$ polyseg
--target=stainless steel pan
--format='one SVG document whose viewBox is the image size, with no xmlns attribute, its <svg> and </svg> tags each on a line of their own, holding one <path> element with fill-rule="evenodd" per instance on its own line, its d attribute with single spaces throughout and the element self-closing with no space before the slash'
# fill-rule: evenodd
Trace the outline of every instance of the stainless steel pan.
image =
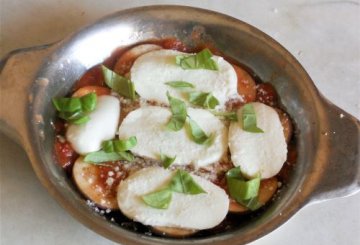
<svg viewBox="0 0 360 245">
<path fill-rule="evenodd" d="M 359 190 L 359 121 L 329 102 L 321 96 L 306 72 L 295 58 L 279 44 L 268 36 L 250 25 L 225 15 L 201 9 L 178 6 L 153 6 L 125 10 L 107 17 L 89 26 L 58 43 L 14 51 L 2 60 L 0 65 L 1 73 L 0 121 L 2 130 L 23 146 L 39 179 L 57 201 L 77 219 L 91 229 L 115 241 L 126 244 L 242 244 L 256 239 L 272 231 L 285 222 L 301 208 L 312 203 L 352 194 Z M 53 153 L 54 131 L 50 123 L 55 117 L 55 112 L 51 104 L 51 97 L 66 94 L 75 82 L 87 69 L 108 57 L 115 48 L 154 38 L 176 37 L 189 43 L 189 37 L 194 30 L 201 33 L 201 38 L 211 41 L 224 53 L 251 68 L 265 81 L 271 82 L 278 92 L 282 103 L 295 122 L 298 147 L 298 160 L 287 187 L 282 190 L 281 197 L 273 203 L 262 216 L 235 230 L 205 238 L 192 238 L 180 240 L 150 237 L 128 231 L 107 221 L 89 209 L 85 202 L 64 172 L 54 161 Z"/>
</svg>

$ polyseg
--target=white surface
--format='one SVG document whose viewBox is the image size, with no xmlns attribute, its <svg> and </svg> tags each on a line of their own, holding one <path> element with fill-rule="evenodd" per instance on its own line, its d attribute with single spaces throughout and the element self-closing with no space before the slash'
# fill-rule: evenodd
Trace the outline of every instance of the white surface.
<svg viewBox="0 0 360 245">
<path fill-rule="evenodd" d="M 147 1 L 146 4 L 176 3 L 201 7 L 225 13 L 245 21 L 257 27 L 273 37 L 297 57 L 311 76 L 322 93 L 335 104 L 359 118 L 360 114 L 359 100 L 360 80 L 360 4 L 359 0 L 351 1 L 286 1 L 282 0 L 274 1 L 213 1 L 183 1 Z M 33 172 L 23 150 L 1 134 L 0 143 L 0 244 L 56 244 L 115 244 L 88 230 L 72 218 L 54 201 L 40 184 Z M 60 39 L 80 27 L 116 10 L 143 5 L 146 1 L 84 0 L 60 0 L 56 1 L 42 0 L 0 0 L 1 18 L 1 56 L 13 49 L 52 42 Z M 360 194 L 354 196 L 333 200 L 307 207 L 301 210 L 285 224 L 270 234 L 256 241 L 252 245 L 272 245 L 285 244 L 300 245 L 305 244 L 336 245 L 340 244 L 353 245 L 360 243 L 360 214 L 359 210 Z"/>
<path fill-rule="evenodd" d="M 159 159 L 161 153 L 172 157 L 176 156 L 174 164 L 185 165 L 192 164 L 197 167 L 207 166 L 212 163 L 218 162 L 224 155 L 227 149 L 227 129 L 221 120 L 207 110 L 201 109 L 187 108 L 187 112 L 190 118 L 194 120 L 200 127 L 209 136 L 213 134 L 213 140 L 212 144 L 208 146 L 195 143 L 188 135 L 187 127 L 188 121 L 180 131 L 173 131 L 166 128 L 166 125 L 169 121 L 171 117 L 171 111 L 167 108 L 156 106 L 142 107 L 129 113 L 121 124 L 119 130 L 119 138 L 128 138 L 134 135 L 137 139 L 137 144 L 130 151 L 137 155 L 155 159 Z"/>
<path fill-rule="evenodd" d="M 95 110 L 89 113 L 90 120 L 85 124 L 78 125 L 74 124 L 70 124 L 67 130 L 66 135 L 67 140 L 69 141 L 76 152 L 82 155 L 86 155 L 88 153 L 97 151 L 101 149 L 101 145 L 103 141 L 112 139 L 114 138 L 118 128 L 120 113 L 120 103 L 119 99 L 113 96 L 105 95 L 97 97 L 97 104 Z"/>
<path fill-rule="evenodd" d="M 126 216 L 143 224 L 154 226 L 181 228 L 190 229 L 207 229 L 212 228 L 219 224 L 224 219 L 228 212 L 229 202 L 228 196 L 223 189 L 202 177 L 192 175 L 193 180 L 207 193 L 201 193 L 194 195 L 172 192 L 171 201 L 167 209 L 158 209 L 148 206 L 140 197 L 166 188 L 175 174 L 175 171 L 171 171 L 160 167 L 153 167 L 140 170 L 130 176 L 120 183 L 117 194 L 117 198 L 120 209 Z"/>
<path fill-rule="evenodd" d="M 240 167 L 242 173 L 249 178 L 255 178 L 259 176 L 263 179 L 271 178 L 272 177 L 279 173 L 287 158 L 287 145 L 284 134 L 284 130 L 277 112 L 274 108 L 259 102 L 251 103 L 256 116 L 256 126 L 264 131 L 261 133 L 256 133 L 244 131 L 242 122 L 243 108 L 239 109 L 237 113 L 238 122 L 231 122 L 229 129 L 229 147 L 231 154 L 231 159 L 234 165 Z"/>
<path fill-rule="evenodd" d="M 220 108 L 225 109 L 225 103 L 231 99 L 240 99 L 237 90 L 237 76 L 234 69 L 229 62 L 225 61 L 222 57 L 216 56 L 212 57 L 218 66 L 218 71 L 203 69 L 184 69 L 175 63 L 175 56 L 185 54 L 182 52 L 171 50 L 156 50 L 140 56 L 134 63 L 131 69 L 131 78 L 139 95 L 145 99 L 152 100 L 165 104 L 169 104 L 166 94 L 167 90 L 173 96 L 181 99 L 187 102 L 188 100 L 187 92 L 193 91 L 202 92 L 211 92 L 218 99 L 219 104 L 216 108 Z M 171 81 L 185 81 L 194 85 L 195 89 L 177 89 L 164 84 Z"/>
</svg>

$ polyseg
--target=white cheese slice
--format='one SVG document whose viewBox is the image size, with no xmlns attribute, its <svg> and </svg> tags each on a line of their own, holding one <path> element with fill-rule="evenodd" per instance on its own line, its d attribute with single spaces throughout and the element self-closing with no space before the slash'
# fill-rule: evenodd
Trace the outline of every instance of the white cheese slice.
<svg viewBox="0 0 360 245">
<path fill-rule="evenodd" d="M 89 114 L 90 118 L 88 122 L 84 124 L 78 125 L 71 124 L 68 128 L 66 133 L 66 137 L 76 152 L 82 155 L 92 152 L 97 151 L 101 149 L 101 143 L 106 140 L 109 140 L 115 137 L 119 121 L 120 113 L 120 103 L 119 99 L 113 96 L 104 95 L 97 98 L 97 104 L 95 110 Z"/>
<path fill-rule="evenodd" d="M 195 91 L 204 92 L 212 92 L 215 97 L 219 100 L 218 110 L 224 108 L 227 101 L 232 98 L 239 98 L 237 91 L 237 75 L 232 65 L 221 57 L 217 56 L 211 57 L 218 65 L 219 71 L 203 69 L 191 69 L 185 70 L 175 63 L 175 57 L 178 55 L 190 55 L 185 53 L 173 50 L 165 50 L 160 50 L 152 51 L 141 56 L 135 61 L 131 69 L 131 80 L 134 82 L 137 93 L 144 99 L 168 105 L 168 100 L 165 93 L 169 91 L 171 95 L 186 101 L 188 99 L 184 91 L 191 91 L 187 89 L 180 89 L 172 88 L 164 83 L 171 81 L 185 81 L 195 85 Z"/>
<path fill-rule="evenodd" d="M 207 192 L 196 195 L 189 195 L 173 192 L 170 204 L 167 209 L 159 209 L 153 208 L 145 204 L 141 197 L 152 192 L 159 190 L 167 185 L 176 172 L 157 167 L 152 167 L 140 170 L 121 182 L 118 188 L 117 200 L 121 211 L 128 217 L 145 225 L 158 226 L 199 230 L 212 228 L 220 223 L 225 217 L 228 211 L 229 203 L 228 197 L 224 190 L 206 179 L 193 175 L 192 176 L 195 182 L 201 186 Z"/>
<path fill-rule="evenodd" d="M 262 179 L 265 179 L 274 176 L 279 172 L 286 160 L 287 156 L 287 146 L 283 131 L 283 128 L 277 112 L 273 108 L 258 102 L 252 103 L 256 114 L 257 126 L 262 129 L 265 133 L 255 133 L 247 132 L 242 129 L 242 109 L 240 108 L 237 113 L 239 120 L 238 122 L 231 122 L 229 130 L 229 145 L 232 161 L 235 166 L 240 166 L 242 173 L 249 178 L 256 177 L 259 173 Z"/>
<path fill-rule="evenodd" d="M 137 139 L 137 145 L 130 150 L 134 153 L 141 156 L 155 159 L 159 159 L 161 153 L 170 156 L 176 156 L 174 164 L 184 165 L 191 164 L 200 167 L 219 161 L 227 150 L 227 129 L 221 121 L 215 116 L 206 110 L 198 109 L 188 108 L 188 114 L 202 129 L 207 135 L 214 134 L 213 142 L 209 146 L 197 144 L 191 139 L 186 126 L 177 132 L 169 130 L 166 126 L 172 115 L 170 109 L 156 106 L 142 107 L 129 113 L 122 123 L 119 129 L 119 138 L 128 138 L 135 135 Z"/>
</svg>

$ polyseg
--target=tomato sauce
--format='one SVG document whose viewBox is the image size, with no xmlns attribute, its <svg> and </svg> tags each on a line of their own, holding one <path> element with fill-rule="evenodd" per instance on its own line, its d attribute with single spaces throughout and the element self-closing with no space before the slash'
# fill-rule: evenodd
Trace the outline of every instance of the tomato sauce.
<svg viewBox="0 0 360 245">
<path fill-rule="evenodd" d="M 95 184 L 105 190 L 106 190 L 106 195 L 107 195 L 111 197 L 116 197 L 116 189 L 118 189 L 113 187 L 117 187 L 121 180 L 125 179 L 127 176 L 127 172 L 125 171 L 121 171 L 121 164 L 105 163 L 104 165 L 100 166 L 98 166 L 96 175 L 97 175 L 96 183 Z M 109 183 L 109 180 L 111 180 L 111 183 Z"/>
<path fill-rule="evenodd" d="M 76 82 L 73 88 L 73 91 L 75 91 L 82 87 L 89 86 L 105 86 L 104 80 L 101 67 L 100 65 L 97 65 L 85 72 L 83 76 Z"/>
<path fill-rule="evenodd" d="M 276 91 L 273 86 L 269 83 L 260 83 L 262 84 L 258 84 L 256 90 L 256 100 L 260 102 L 268 105 L 272 107 L 277 107 L 278 103 L 278 96 Z"/>
<path fill-rule="evenodd" d="M 54 148 L 55 156 L 59 165 L 64 168 L 64 169 L 69 170 L 73 167 L 72 166 L 78 157 L 78 154 L 74 151 L 69 142 L 65 141 L 65 139 L 58 137 L 57 137 L 55 141 Z"/>
</svg>

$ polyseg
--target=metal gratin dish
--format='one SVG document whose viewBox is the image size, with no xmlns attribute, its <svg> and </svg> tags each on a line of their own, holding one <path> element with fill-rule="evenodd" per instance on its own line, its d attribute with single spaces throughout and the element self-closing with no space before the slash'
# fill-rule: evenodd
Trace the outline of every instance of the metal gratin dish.
<svg viewBox="0 0 360 245">
<path fill-rule="evenodd" d="M 321 96 L 306 72 L 295 58 L 279 44 L 267 35 L 246 23 L 225 15 L 210 11 L 196 8 L 179 6 L 149 6 L 121 11 L 107 17 L 83 29 L 60 42 L 54 44 L 14 51 L 0 62 L 1 78 L 1 106 L 0 115 L 1 129 L 22 145 L 26 152 L 38 177 L 51 194 L 66 210 L 87 227 L 112 240 L 125 244 L 241 244 L 255 240 L 277 228 L 304 206 L 324 200 L 353 194 L 359 190 L 360 165 L 359 160 L 359 121 L 334 105 Z M 53 146 L 55 133 L 50 123 L 56 116 L 50 100 L 56 95 L 65 95 L 70 89 L 75 81 L 89 68 L 107 58 L 116 48 L 151 39 L 175 37 L 187 43 L 194 30 L 201 30 L 200 38 L 209 40 L 226 55 L 251 68 L 262 80 L 271 82 L 277 91 L 282 103 L 296 124 L 298 160 L 287 187 L 282 190 L 281 197 L 273 202 L 261 216 L 238 229 L 204 238 L 192 238 L 178 239 L 151 237 L 129 231 L 107 221 L 96 213 L 91 211 L 77 190 L 61 168 L 54 163 Z"/>
</svg>

